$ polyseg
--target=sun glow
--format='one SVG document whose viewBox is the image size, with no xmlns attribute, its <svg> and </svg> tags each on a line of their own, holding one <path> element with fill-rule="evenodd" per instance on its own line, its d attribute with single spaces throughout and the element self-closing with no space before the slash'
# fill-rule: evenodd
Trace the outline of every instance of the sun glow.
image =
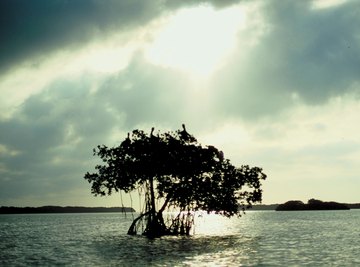
<svg viewBox="0 0 360 267">
<path fill-rule="evenodd" d="M 154 41 L 148 49 L 146 55 L 148 60 L 153 63 L 167 67 L 177 68 L 190 73 L 207 77 L 220 65 L 222 60 L 235 48 L 237 33 L 245 23 L 244 13 L 240 7 L 234 7 L 220 10 L 216 10 L 208 6 L 199 6 L 199 7 L 181 10 L 173 16 L 169 18 L 167 22 L 159 32 Z"/>
</svg>

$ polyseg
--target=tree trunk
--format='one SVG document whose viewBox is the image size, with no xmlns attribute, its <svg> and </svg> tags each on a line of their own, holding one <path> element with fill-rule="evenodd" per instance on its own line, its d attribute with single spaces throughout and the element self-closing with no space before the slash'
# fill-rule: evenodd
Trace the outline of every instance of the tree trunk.
<svg viewBox="0 0 360 267">
<path fill-rule="evenodd" d="M 155 198 L 154 183 L 153 178 L 149 178 L 150 200 L 150 208 L 146 228 L 143 234 L 144 235 L 151 238 L 158 237 L 162 236 L 166 234 L 166 227 L 164 223 L 162 215 L 162 211 L 157 213 L 156 211 Z"/>
<path fill-rule="evenodd" d="M 154 187 L 153 182 L 153 178 L 152 176 L 149 180 L 150 184 L 150 194 L 151 210 L 151 216 L 153 220 L 156 216 L 156 212 L 155 199 Z"/>
</svg>

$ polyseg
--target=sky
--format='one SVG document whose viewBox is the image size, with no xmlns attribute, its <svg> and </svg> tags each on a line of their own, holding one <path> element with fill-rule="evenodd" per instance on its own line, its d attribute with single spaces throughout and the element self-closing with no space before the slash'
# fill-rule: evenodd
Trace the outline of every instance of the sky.
<svg viewBox="0 0 360 267">
<path fill-rule="evenodd" d="M 76 1 L 60 0 L 1 0 L 0 8 L 0 206 L 41 206 L 45 205 L 106 206 L 132 205 L 129 196 L 120 193 L 107 197 L 94 197 L 90 191 L 90 185 L 83 177 L 86 172 L 94 172 L 97 161 L 91 150 L 98 145 L 117 146 L 134 128 L 150 132 L 152 126 L 161 132 L 180 129 L 182 124 L 204 145 L 215 145 L 236 166 L 246 165 L 262 167 L 268 178 L 263 184 L 263 203 L 269 204 L 295 200 L 306 201 L 311 198 L 350 203 L 360 202 L 360 27 L 360 2 L 355 0 L 323 0 L 319 1 L 231 0 L 196 1 L 156 0 L 151 1 L 131 0 L 80 0 Z"/>
</svg>

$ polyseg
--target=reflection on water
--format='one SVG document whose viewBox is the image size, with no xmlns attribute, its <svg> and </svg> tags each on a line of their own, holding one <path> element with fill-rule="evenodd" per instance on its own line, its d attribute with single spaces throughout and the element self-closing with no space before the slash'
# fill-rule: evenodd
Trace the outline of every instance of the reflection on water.
<svg viewBox="0 0 360 267">
<path fill-rule="evenodd" d="M 149 240 L 142 237 L 121 236 L 114 238 L 100 241 L 95 244 L 98 251 L 98 256 L 103 258 L 104 261 L 108 261 L 109 257 L 114 257 L 113 249 L 117 250 L 116 257 L 111 261 L 127 265 L 133 265 L 135 263 L 140 266 L 144 265 L 163 266 L 178 266 L 182 265 L 191 266 L 209 266 L 214 263 L 217 266 L 239 266 L 239 263 L 248 260 L 252 253 L 256 253 L 256 240 L 248 238 L 239 238 L 239 236 L 223 236 L 179 237 L 167 237 L 159 239 Z"/>
<path fill-rule="evenodd" d="M 357 229 L 360 221 L 360 210 L 346 211 L 294 212 L 253 211 L 240 218 L 227 219 L 213 215 L 196 218 L 195 236 L 186 237 L 166 237 L 150 240 L 140 236 L 127 236 L 126 232 L 132 221 L 131 217 L 120 214 L 70 214 L 0 215 L 0 266 L 59 265 L 86 266 L 238 266 L 287 266 L 291 265 L 326 266 L 353 266 L 360 265 L 360 259 L 358 255 L 360 234 Z"/>
<path fill-rule="evenodd" d="M 254 236 L 247 236 L 239 232 L 239 220 L 235 224 L 233 220 L 214 215 L 197 217 L 196 224 L 195 235 L 188 237 L 177 237 L 171 236 L 154 239 L 148 239 L 141 236 L 130 236 L 126 235 L 104 236 L 93 243 L 93 248 L 97 254 L 104 262 L 108 262 L 111 257 L 112 264 L 119 264 L 122 266 L 132 265 L 141 266 L 177 266 L 239 266 L 239 263 L 248 261 L 256 251 L 258 237 Z M 116 253 L 114 256 L 114 249 Z"/>
</svg>

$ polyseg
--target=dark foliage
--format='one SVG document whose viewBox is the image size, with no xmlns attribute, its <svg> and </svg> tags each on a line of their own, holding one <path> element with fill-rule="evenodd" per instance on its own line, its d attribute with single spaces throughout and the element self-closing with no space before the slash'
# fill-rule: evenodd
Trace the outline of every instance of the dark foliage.
<svg viewBox="0 0 360 267">
<path fill-rule="evenodd" d="M 278 211 L 282 211 L 301 210 L 346 210 L 350 209 L 348 205 L 331 201 L 332 202 L 324 202 L 320 200 L 313 199 L 309 199 L 307 204 L 306 204 L 301 201 L 295 200 L 289 201 L 283 204 L 281 204 L 275 209 Z"/>
<path fill-rule="evenodd" d="M 145 219 L 146 225 L 143 234 L 150 236 L 159 236 L 167 234 L 189 234 L 193 221 L 193 212 L 200 211 L 214 212 L 229 217 L 240 214 L 247 208 L 251 207 L 254 202 L 260 202 L 262 196 L 261 183 L 266 177 L 261 168 L 244 165 L 239 168 L 232 165 L 229 160 L 224 158 L 223 153 L 213 146 L 201 146 L 192 135 L 188 134 L 184 125 L 182 130 L 154 134 L 154 128 L 149 135 L 139 130 L 135 130 L 117 147 L 109 148 L 103 145 L 94 150 L 94 155 L 99 156 L 105 165 L 96 165 L 97 173 L 86 173 L 85 178 L 91 185 L 92 194 L 101 196 L 122 190 L 127 193 L 133 190 L 140 189 L 145 193 L 145 209 L 129 229 L 129 234 L 136 234 L 139 223 Z M 176 209 L 180 212 L 168 222 L 164 221 L 163 212 L 171 207 Z M 161 207 L 156 207 L 155 203 L 159 199 L 163 201 Z M 247 190 L 241 190 L 244 186 Z"/>
</svg>

